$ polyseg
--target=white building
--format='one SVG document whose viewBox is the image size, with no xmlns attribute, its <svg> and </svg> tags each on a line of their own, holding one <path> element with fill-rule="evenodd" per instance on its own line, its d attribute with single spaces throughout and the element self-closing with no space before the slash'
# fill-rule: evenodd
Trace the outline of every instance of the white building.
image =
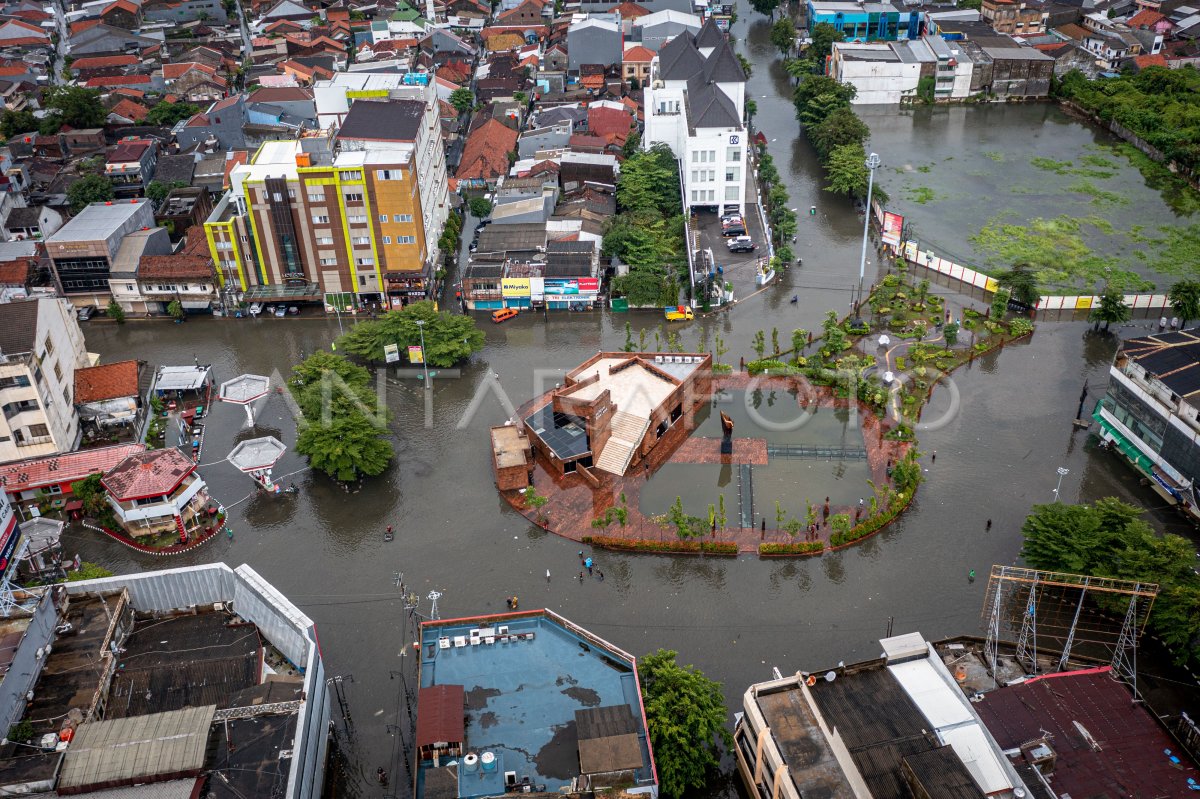
<svg viewBox="0 0 1200 799">
<path fill-rule="evenodd" d="M 742 210 L 745 201 L 747 133 L 744 124 L 746 74 L 724 36 L 711 18 L 694 38 L 689 32 L 681 34 L 663 46 L 651 63 L 651 81 L 645 92 L 646 115 L 643 142 L 647 148 L 659 143 L 669 146 L 680 162 L 685 208 L 708 207 Z"/>
<path fill-rule="evenodd" d="M 934 77 L 934 100 L 964 99 L 970 95 L 973 63 L 962 47 L 936 36 L 926 36 L 919 40 L 870 43 L 852 42 L 834 43 L 829 75 L 841 83 L 853 85 L 856 90 L 852 103 L 858 105 L 896 105 L 915 96 L 922 76 Z"/>
<path fill-rule="evenodd" d="M 75 369 L 91 365 L 74 310 L 66 299 L 45 297 L 0 304 L 0 463 L 69 451 L 77 447 L 80 437 L 80 426 L 72 395 Z"/>
</svg>

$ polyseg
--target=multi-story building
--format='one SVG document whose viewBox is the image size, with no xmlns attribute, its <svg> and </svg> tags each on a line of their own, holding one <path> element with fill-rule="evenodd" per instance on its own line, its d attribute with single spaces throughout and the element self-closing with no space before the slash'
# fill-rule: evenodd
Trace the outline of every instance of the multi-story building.
<svg viewBox="0 0 1200 799">
<path fill-rule="evenodd" d="M 845 41 L 894 41 L 900 39 L 914 39 L 921 35 L 924 12 L 916 7 L 902 11 L 892 3 L 878 2 L 856 2 L 852 0 L 808 0 L 807 7 L 808 11 L 807 18 L 810 34 L 815 24 L 828 23 L 843 34 Z"/>
<path fill-rule="evenodd" d="M 351 81 L 328 81 L 317 87 L 318 111 L 326 128 L 321 134 L 296 140 L 269 142 L 250 161 L 231 172 L 231 191 L 218 203 L 204 226 L 222 287 L 235 287 L 251 300 L 321 301 L 340 307 L 368 302 L 394 307 L 432 296 L 440 255 L 437 242 L 450 209 L 435 89 L 425 86 L 405 86 L 385 79 L 379 88 L 372 79 L 398 76 L 350 75 Z"/>
<path fill-rule="evenodd" d="M 61 292 L 77 307 L 106 305 L 111 297 L 110 274 L 123 240 L 130 233 L 154 226 L 153 203 L 144 199 L 92 203 L 45 241 L 55 279 Z"/>
<path fill-rule="evenodd" d="M 1096 406 L 1092 417 L 1099 423 L 1101 439 L 1124 454 L 1133 466 L 1146 476 L 1155 490 L 1192 517 L 1200 519 L 1200 506 L 1196 494 L 1196 482 L 1200 475 L 1200 340 L 1193 331 L 1171 331 L 1126 341 L 1110 369 L 1110 380 L 1106 395 Z"/>
<path fill-rule="evenodd" d="M 1018 0 L 982 0 L 981 15 L 999 33 L 1021 36 L 1039 35 L 1045 32 L 1045 24 L 1049 14 L 1038 4 L 1031 4 Z"/>
<path fill-rule="evenodd" d="M 153 179 L 158 153 L 158 144 L 156 140 L 130 137 L 119 142 L 107 156 L 105 167 L 106 175 L 112 183 L 117 196 L 130 197 L 140 195 Z"/>
<path fill-rule="evenodd" d="M 650 83 L 645 92 L 644 104 L 646 111 L 644 141 L 646 148 L 662 142 L 669 146 L 679 161 L 683 184 L 685 208 L 708 207 L 742 210 L 746 194 L 747 138 L 744 122 L 746 75 L 724 35 L 710 18 L 695 37 L 688 33 L 680 34 L 662 47 L 652 62 Z"/>
<path fill-rule="evenodd" d="M 82 334 L 70 303 L 60 298 L 46 298 L 12 301 L 0 306 L 0 417 L 0 463 L 68 451 L 78 446 L 80 427 L 73 396 L 75 370 L 90 365 Z"/>
</svg>

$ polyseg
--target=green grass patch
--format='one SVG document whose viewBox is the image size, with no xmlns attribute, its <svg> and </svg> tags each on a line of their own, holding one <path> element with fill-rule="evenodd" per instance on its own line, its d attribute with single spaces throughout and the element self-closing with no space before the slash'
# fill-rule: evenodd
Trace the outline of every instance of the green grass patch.
<svg viewBox="0 0 1200 799">
<path fill-rule="evenodd" d="M 931 172 L 932 167 L 929 165 L 922 165 L 917 167 L 917 171 L 923 173 L 927 173 Z"/>
<path fill-rule="evenodd" d="M 1062 175 L 1069 174 L 1069 170 L 1073 167 L 1073 162 L 1069 161 L 1058 161 L 1050 158 L 1039 156 L 1035 156 L 1030 159 L 1030 164 L 1034 167 L 1041 170 L 1052 172 Z"/>
<path fill-rule="evenodd" d="M 1177 214 L 1183 216 L 1190 216 L 1200 212 L 1200 193 L 1193 189 L 1186 179 L 1171 172 L 1167 166 L 1154 160 L 1128 142 L 1118 142 L 1107 147 L 1107 151 L 1123 156 L 1142 174 L 1147 186 L 1159 192 L 1165 203 Z"/>
<path fill-rule="evenodd" d="M 1092 203 L 1096 205 L 1107 206 L 1128 205 L 1129 199 L 1118 193 L 1104 190 L 1087 180 L 1079 180 L 1067 187 L 1068 191 L 1086 195 L 1092 198 Z"/>
<path fill-rule="evenodd" d="M 937 199 L 937 194 L 932 188 L 924 187 L 908 187 L 908 199 L 920 205 L 924 205 Z"/>
<path fill-rule="evenodd" d="M 995 162 L 1002 162 L 1004 159 L 1004 154 L 998 151 L 985 151 L 981 154 L 985 157 Z"/>
</svg>

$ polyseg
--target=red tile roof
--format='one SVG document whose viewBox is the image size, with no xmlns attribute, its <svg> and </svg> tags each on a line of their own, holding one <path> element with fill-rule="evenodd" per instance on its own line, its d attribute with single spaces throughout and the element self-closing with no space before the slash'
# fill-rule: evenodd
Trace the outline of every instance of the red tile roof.
<svg viewBox="0 0 1200 799">
<path fill-rule="evenodd" d="M 69 27 L 69 36 L 73 36 L 83 31 L 96 26 L 102 24 L 102 20 L 98 19 L 86 19 L 72 23 Z"/>
<path fill-rule="evenodd" d="M 139 395 L 138 376 L 138 360 L 126 360 L 115 363 L 77 369 L 74 378 L 74 394 L 76 403 L 87 403 Z"/>
<path fill-rule="evenodd" d="M 79 451 L 0 465 L 0 486 L 11 495 L 19 492 L 56 484 L 73 482 L 97 473 L 104 473 L 129 456 L 145 450 L 145 444 L 131 443 Z"/>
<path fill-rule="evenodd" d="M 104 8 L 101 12 L 101 16 L 105 15 L 114 10 L 120 10 L 137 15 L 140 11 L 139 7 L 128 0 L 117 0 Z"/>
<path fill-rule="evenodd" d="M 652 12 L 642 6 L 628 0 L 608 10 L 619 12 L 623 19 L 635 19 L 647 15 Z"/>
<path fill-rule="evenodd" d="M 1144 69 L 1155 66 L 1167 68 L 1168 64 L 1164 55 L 1160 53 L 1159 54 L 1138 56 L 1133 59 L 1134 63 L 1138 69 Z"/>
<path fill-rule="evenodd" d="M 456 175 L 458 179 L 468 178 L 493 179 L 508 172 L 508 154 L 516 148 L 518 133 L 495 119 L 490 119 L 473 131 L 467 139 Z"/>
<path fill-rule="evenodd" d="M 588 128 L 591 133 L 601 136 L 607 136 L 611 134 L 620 134 L 627 135 L 631 126 L 632 120 L 628 111 L 603 107 L 593 107 L 588 109 Z"/>
<path fill-rule="evenodd" d="M 1165 15 L 1150 9 L 1143 9 L 1136 14 L 1127 21 L 1127 25 L 1132 28 L 1144 26 L 1153 26 L 1166 19 Z"/>
<path fill-rule="evenodd" d="M 25 286 L 29 281 L 34 264 L 31 259 L 15 259 L 15 260 L 0 262 L 0 285 L 13 286 Z"/>
<path fill-rule="evenodd" d="M 81 57 L 72 61 L 71 68 L 75 70 L 82 70 L 126 66 L 132 66 L 140 63 L 135 55 L 117 55 L 115 56 L 105 56 Z"/>
<path fill-rule="evenodd" d="M 44 12 L 33 9 L 25 9 L 13 13 L 13 16 L 20 17 L 21 19 L 33 22 L 41 22 L 52 19 L 51 15 Z"/>
<path fill-rule="evenodd" d="M 165 64 L 162 66 L 164 79 L 169 80 L 177 79 L 194 70 L 200 71 L 211 76 L 216 76 L 216 70 L 211 66 L 198 62 L 186 62 L 184 63 L 177 63 Z"/>
<path fill-rule="evenodd" d="M 140 104 L 128 99 L 123 98 L 110 109 L 108 113 L 117 115 L 135 122 L 142 121 L 148 114 L 148 109 Z"/>
<path fill-rule="evenodd" d="M 40 35 L 49 38 L 49 34 L 39 26 L 19 20 L 10 20 L 3 26 L 5 27 L 12 26 L 21 28 Z"/>
<path fill-rule="evenodd" d="M 150 450 L 130 455 L 109 470 L 101 480 L 105 488 L 117 501 L 129 501 L 169 494 L 177 488 L 186 476 L 195 469 L 196 465 L 173 446 L 161 449 Z"/>
<path fill-rule="evenodd" d="M 111 93 L 117 95 L 139 99 L 143 98 L 147 95 L 144 91 L 125 86 L 114 89 Z M 164 98 L 165 101 L 170 102 L 174 102 L 171 100 Z"/>
<path fill-rule="evenodd" d="M 12 77 L 28 74 L 33 67 L 30 65 L 8 65 L 6 66 L 0 66 L 0 77 Z"/>
<path fill-rule="evenodd" d="M 623 63 L 648 63 L 656 56 L 655 52 L 641 45 L 637 45 L 624 51 L 622 58 Z"/>
<path fill-rule="evenodd" d="M 126 76 L 113 76 L 95 77 L 85 81 L 84 86 L 91 88 L 101 88 L 113 86 L 119 86 L 148 84 L 152 81 L 148 75 L 128 75 Z"/>
</svg>

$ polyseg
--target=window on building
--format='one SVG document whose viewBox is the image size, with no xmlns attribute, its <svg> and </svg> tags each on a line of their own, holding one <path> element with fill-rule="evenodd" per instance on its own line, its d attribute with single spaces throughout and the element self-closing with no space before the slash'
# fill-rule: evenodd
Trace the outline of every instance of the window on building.
<svg viewBox="0 0 1200 799">
<path fill-rule="evenodd" d="M 728 182 L 735 182 L 740 180 L 740 169 L 736 167 L 726 167 L 725 174 L 725 180 Z"/>
<path fill-rule="evenodd" d="M 347 202 L 363 202 L 363 193 L 348 193 L 344 195 Z"/>
<path fill-rule="evenodd" d="M 384 236 L 383 238 L 383 242 L 386 246 L 387 245 L 391 244 L 392 242 L 391 236 Z"/>
<path fill-rule="evenodd" d="M 134 291 L 135 289 L 134 284 L 125 284 L 125 289 L 128 291 Z"/>
<path fill-rule="evenodd" d="M 325 195 L 323 191 L 309 191 L 307 196 L 310 202 L 325 202 Z"/>
<path fill-rule="evenodd" d="M 374 258 L 369 256 L 364 256 L 356 259 L 356 263 L 361 266 L 374 266 Z"/>
<path fill-rule="evenodd" d="M 400 170 L 376 170 L 376 176 L 377 180 L 403 180 L 403 172 Z"/>
<path fill-rule="evenodd" d="M 352 237 L 351 241 L 352 245 L 359 246 L 370 245 L 370 238 L 363 236 L 359 236 L 357 237 Z"/>
<path fill-rule="evenodd" d="M 43 343 L 43 347 L 44 351 L 43 358 L 53 355 L 54 351 L 53 343 L 49 336 L 47 336 Z"/>
<path fill-rule="evenodd" d="M 336 266 L 338 262 L 336 258 L 321 258 L 319 263 L 323 266 Z"/>
<path fill-rule="evenodd" d="M 56 377 L 57 381 L 62 382 L 63 378 L 63 372 L 61 366 L 57 361 L 53 365 L 53 370 Z"/>
<path fill-rule="evenodd" d="M 415 244 L 416 240 L 415 236 L 397 236 L 397 244 Z"/>
<path fill-rule="evenodd" d="M 344 171 L 340 172 L 340 176 L 341 180 L 354 181 L 358 181 L 362 180 L 362 172 L 357 170 L 353 171 Z"/>
<path fill-rule="evenodd" d="M 71 395 L 70 386 L 65 386 L 63 390 L 63 399 L 67 406 L 71 406 Z"/>
<path fill-rule="evenodd" d="M 736 186 L 728 186 L 725 190 L 725 201 L 737 201 L 739 198 L 740 187 Z"/>
<path fill-rule="evenodd" d="M 393 221 L 399 223 L 411 223 L 413 220 L 413 216 L 410 214 L 397 214 L 393 216 Z"/>
<path fill-rule="evenodd" d="M 318 236 L 316 240 L 318 245 L 331 245 L 335 242 L 332 236 Z"/>
<path fill-rule="evenodd" d="M 329 216 L 320 214 L 313 214 L 311 218 L 314 224 L 329 224 Z"/>
<path fill-rule="evenodd" d="M 29 426 L 28 433 L 30 437 L 45 437 L 51 435 L 47 425 L 43 424 L 35 424 Z"/>
<path fill-rule="evenodd" d="M 9 388 L 28 387 L 31 385 L 29 378 L 25 375 L 17 375 L 13 376 L 0 378 L 0 390 Z"/>
<path fill-rule="evenodd" d="M 386 214 L 380 214 L 379 217 L 379 222 L 383 223 L 387 223 L 389 220 L 389 216 Z"/>
<path fill-rule="evenodd" d="M 359 286 L 365 287 L 368 283 L 369 276 L 364 275 L 359 275 Z"/>
<path fill-rule="evenodd" d="M 737 147 L 729 147 L 727 150 L 727 156 L 726 160 L 729 162 L 741 162 L 741 148 Z"/>
<path fill-rule="evenodd" d="M 282 202 L 282 194 L 279 192 L 273 192 L 271 196 L 273 201 L 277 203 Z"/>
<path fill-rule="evenodd" d="M 367 224 L 367 217 L 364 215 L 352 215 L 347 217 L 348 224 L 356 224 L 363 225 Z"/>
</svg>

